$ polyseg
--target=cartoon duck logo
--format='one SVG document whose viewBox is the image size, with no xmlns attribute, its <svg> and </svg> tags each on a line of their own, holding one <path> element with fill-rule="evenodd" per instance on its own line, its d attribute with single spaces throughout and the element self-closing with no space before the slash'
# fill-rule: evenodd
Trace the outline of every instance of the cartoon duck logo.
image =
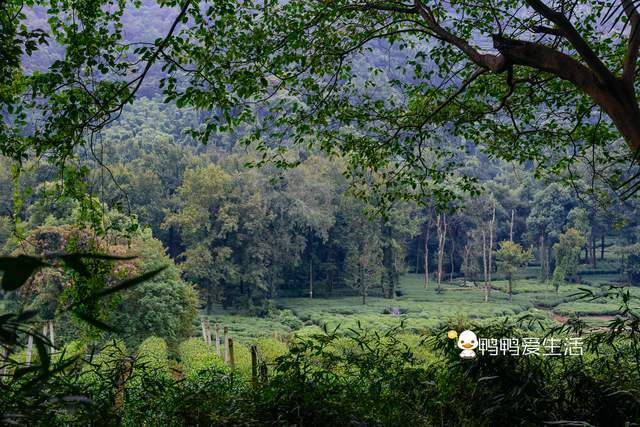
<svg viewBox="0 0 640 427">
<path fill-rule="evenodd" d="M 476 335 L 473 331 L 469 330 L 466 330 L 459 334 L 457 345 L 462 351 L 459 356 L 464 359 L 473 359 L 477 356 L 474 350 L 478 347 L 478 339 Z M 455 339 L 457 335 L 457 331 L 449 331 L 448 336 L 451 339 Z"/>
</svg>

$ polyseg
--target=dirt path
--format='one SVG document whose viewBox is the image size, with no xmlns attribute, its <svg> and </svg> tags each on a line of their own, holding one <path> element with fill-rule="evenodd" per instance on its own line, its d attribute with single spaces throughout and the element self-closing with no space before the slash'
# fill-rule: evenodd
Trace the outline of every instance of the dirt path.
<svg viewBox="0 0 640 427">
<path fill-rule="evenodd" d="M 553 312 L 552 309 L 547 308 L 543 307 L 537 307 L 538 309 L 547 313 L 551 319 L 557 322 L 564 324 L 570 319 L 570 317 L 564 316 L 558 314 Z M 615 319 L 617 317 L 610 315 L 582 315 L 579 319 L 587 320 L 591 319 L 592 320 L 596 320 L 600 322 L 609 322 Z"/>
</svg>

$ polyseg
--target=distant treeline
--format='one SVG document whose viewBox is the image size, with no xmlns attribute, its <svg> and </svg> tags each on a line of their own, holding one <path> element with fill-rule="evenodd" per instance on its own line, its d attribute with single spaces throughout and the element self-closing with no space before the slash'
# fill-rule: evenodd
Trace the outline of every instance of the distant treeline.
<svg viewBox="0 0 640 427">
<path fill-rule="evenodd" d="M 464 167 L 475 171 L 486 190 L 477 199 L 461 196 L 453 210 L 437 212 L 429 200 L 396 203 L 384 216 L 376 216 L 375 194 L 365 202 L 353 193 L 371 193 L 370 189 L 351 187 L 341 160 L 297 148 L 286 153 L 288 160 L 301 163 L 296 169 L 280 169 L 270 164 L 260 167 L 248 167 L 263 161 L 262 154 L 237 144 L 235 136 L 219 135 L 212 146 L 196 144 L 185 130 L 199 125 L 198 113 L 142 98 L 114 125 L 100 134 L 90 149 L 79 154 L 86 167 L 84 181 L 90 194 L 102 202 L 107 210 L 115 209 L 135 216 L 139 225 L 148 226 L 181 268 L 185 279 L 197 285 L 208 310 L 215 304 L 248 308 L 259 314 L 270 306 L 265 302 L 280 295 L 316 297 L 348 292 L 360 294 L 365 304 L 367 295 L 395 296 L 399 275 L 406 271 L 429 274 L 424 279 L 439 282 L 459 276 L 475 281 L 485 281 L 497 267 L 495 253 L 501 242 L 509 240 L 534 249 L 531 262 L 541 265 L 541 278 L 550 281 L 557 265 L 558 242 L 579 242 L 578 261 L 597 269 L 608 250 L 605 270 L 625 270 L 631 280 L 637 280 L 638 234 L 638 203 L 617 201 L 603 188 L 577 193 L 560 182 L 537 181 L 529 168 L 486 159 L 482 155 L 468 154 Z M 14 249 L 16 219 L 23 232 L 39 226 L 71 223 L 70 202 L 57 196 L 72 190 L 61 185 L 69 180 L 48 166 L 33 162 L 18 179 L 21 190 L 14 194 L 16 179 L 7 160 L 0 169 L 0 238 L 6 252 Z M 585 188 L 591 183 L 588 169 L 582 172 Z M 569 267 L 565 279 L 575 279 L 575 272 Z"/>
</svg>

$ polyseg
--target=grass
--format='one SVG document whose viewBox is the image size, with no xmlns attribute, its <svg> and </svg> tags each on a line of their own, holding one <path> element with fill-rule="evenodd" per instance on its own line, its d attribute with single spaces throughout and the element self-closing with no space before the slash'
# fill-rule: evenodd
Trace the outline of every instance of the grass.
<svg viewBox="0 0 640 427">
<path fill-rule="evenodd" d="M 220 337 L 222 340 L 222 327 L 228 326 L 232 339 L 247 343 L 254 339 L 267 336 L 280 335 L 288 335 L 293 329 L 277 319 L 255 317 L 234 313 L 225 313 L 214 314 L 209 317 L 212 324 L 212 332 L 215 333 L 215 322 L 220 324 Z"/>
<path fill-rule="evenodd" d="M 461 280 L 442 284 L 438 291 L 435 281 L 431 282 L 428 289 L 424 288 L 423 276 L 418 274 L 407 274 L 402 277 L 399 289 L 399 296 L 391 300 L 378 297 L 368 297 L 366 305 L 362 304 L 361 297 L 353 296 L 326 298 L 279 298 L 276 303 L 282 315 L 272 318 L 257 318 L 219 310 L 210 317 L 212 321 L 229 327 L 232 336 L 243 343 L 252 342 L 261 337 L 280 337 L 284 339 L 292 332 L 306 333 L 321 327 L 332 329 L 338 327 L 346 333 L 359 326 L 382 331 L 403 324 L 407 331 L 419 334 L 429 328 L 437 326 L 449 319 L 462 317 L 479 321 L 524 315 L 528 315 L 551 322 L 554 314 L 562 316 L 600 316 L 616 314 L 619 310 L 617 301 L 600 303 L 576 301 L 579 288 L 586 288 L 596 292 L 600 286 L 613 283 L 619 278 L 612 274 L 588 275 L 589 284 L 563 284 L 557 293 L 554 287 L 532 278 L 517 279 L 513 286 L 513 301 L 509 302 L 506 292 L 508 283 L 504 280 L 494 280 L 489 304 L 484 302 L 484 290 L 481 286 L 475 287 L 469 282 L 464 287 Z M 593 324 L 603 323 L 602 319 L 593 318 Z M 391 310 L 400 311 L 399 315 L 386 314 Z M 522 276 L 534 276 L 533 270 Z"/>
</svg>

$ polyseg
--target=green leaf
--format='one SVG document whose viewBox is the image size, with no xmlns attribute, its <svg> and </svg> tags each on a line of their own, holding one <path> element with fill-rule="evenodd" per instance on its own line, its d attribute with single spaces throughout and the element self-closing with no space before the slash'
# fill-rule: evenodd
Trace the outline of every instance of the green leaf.
<svg viewBox="0 0 640 427">
<path fill-rule="evenodd" d="M 35 271 L 40 268 L 47 265 L 37 258 L 25 255 L 20 255 L 16 257 L 0 257 L 0 270 L 4 271 L 2 279 L 2 288 L 6 291 L 12 291 L 17 289 L 22 286 Z"/>
<path fill-rule="evenodd" d="M 90 273 L 86 266 L 82 260 L 82 256 L 79 254 L 74 254 L 70 255 L 64 255 L 60 257 L 66 265 L 74 270 L 84 277 L 89 277 Z"/>
<path fill-rule="evenodd" d="M 84 304 L 85 303 L 131 287 L 144 282 L 154 277 L 161 272 L 167 268 L 167 265 L 134 278 L 125 281 L 119 284 L 96 293 L 80 301 L 74 305 Z"/>
<path fill-rule="evenodd" d="M 70 253 L 72 254 L 61 255 L 60 257 L 65 264 L 77 272 L 84 277 L 89 277 L 91 274 L 82 260 L 86 258 L 90 259 L 105 260 L 128 260 L 135 259 L 135 256 L 116 256 L 103 254 L 81 253 Z"/>
<path fill-rule="evenodd" d="M 40 369 L 43 374 L 49 371 L 50 363 L 51 362 L 49 353 L 46 345 L 44 340 L 37 336 L 34 336 L 34 342 L 36 346 L 38 352 L 40 363 Z"/>
<path fill-rule="evenodd" d="M 87 314 L 80 311 L 72 311 L 78 318 L 91 325 L 97 328 L 97 329 L 109 332 L 113 332 L 114 333 L 119 331 L 111 326 Z"/>
</svg>

